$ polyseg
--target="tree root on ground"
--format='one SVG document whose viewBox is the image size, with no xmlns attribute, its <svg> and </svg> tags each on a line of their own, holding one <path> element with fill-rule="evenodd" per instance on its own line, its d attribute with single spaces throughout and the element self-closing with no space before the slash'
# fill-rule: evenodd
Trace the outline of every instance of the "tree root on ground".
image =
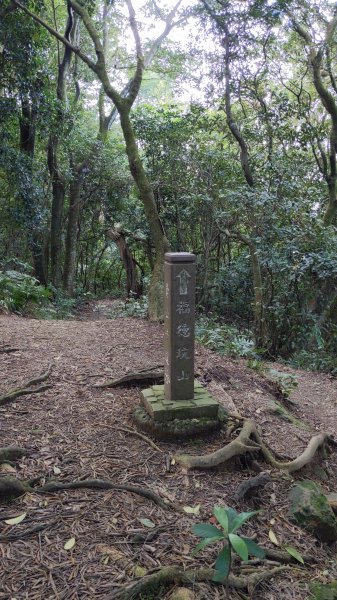
<svg viewBox="0 0 337 600">
<path fill-rule="evenodd" d="M 49 376 L 52 370 L 53 364 L 49 364 L 47 371 L 36 377 L 26 382 L 19 388 L 14 388 L 6 392 L 0 396 L 0 406 L 12 401 L 21 396 L 41 392 L 52 387 L 49 384 L 36 387 L 32 389 L 31 387 L 46 380 Z"/>
<path fill-rule="evenodd" d="M 96 384 L 92 387 L 99 388 L 106 388 L 115 387 L 120 385 L 131 384 L 135 384 L 141 382 L 147 381 L 151 383 L 160 382 L 164 381 L 164 376 L 163 365 L 156 365 L 155 367 L 149 368 L 144 369 L 137 372 L 128 372 L 123 376 L 119 378 L 113 380 L 106 383 Z"/>
<path fill-rule="evenodd" d="M 13 462 L 14 462 L 20 458 L 28 454 L 27 451 L 21 448 L 17 447 L 2 447 L 4 448 L 0 448 L 0 463 Z"/>
<path fill-rule="evenodd" d="M 10 353 L 20 351 L 20 349 L 18 348 L 12 347 L 7 344 L 3 344 L 5 345 L 0 346 L 0 353 Z"/>
<path fill-rule="evenodd" d="M 234 499 L 237 501 L 241 501 L 243 499 L 247 496 L 251 496 L 255 494 L 268 483 L 271 481 L 271 477 L 269 473 L 262 471 L 256 476 L 242 482 L 237 489 L 234 495 Z"/>
<path fill-rule="evenodd" d="M 0 501 L 6 501 L 24 494 L 28 492 L 38 493 L 36 494 L 52 493 L 57 491 L 77 489 L 94 489 L 124 491 L 129 492 L 143 497 L 151 501 L 160 507 L 166 510 L 173 510 L 177 512 L 183 512 L 182 508 L 167 500 L 165 500 L 152 491 L 146 488 L 131 485 L 115 484 L 109 481 L 99 479 L 78 481 L 65 483 L 59 482 L 51 482 L 39 487 L 33 487 L 27 483 L 10 476 L 0 478 Z"/>
<path fill-rule="evenodd" d="M 267 559 L 287 564 L 296 564 L 298 567 L 298 561 L 292 556 L 287 552 L 272 548 L 268 548 L 264 546 L 260 546 L 265 552 Z M 315 563 L 319 561 L 315 556 L 301 553 L 301 555 L 305 563 Z"/>
<path fill-rule="evenodd" d="M 303 453 L 294 460 L 287 462 L 281 462 L 275 459 L 272 453 L 263 442 L 262 437 L 258 431 L 256 424 L 251 419 L 245 419 L 240 433 L 236 439 L 232 441 L 224 447 L 210 454 L 194 456 L 190 455 L 176 455 L 175 459 L 177 463 L 188 469 L 195 468 L 206 469 L 215 467 L 226 462 L 235 456 L 239 456 L 248 452 L 261 452 L 266 462 L 277 469 L 292 473 L 300 469 L 310 463 L 315 454 L 318 449 L 330 440 L 329 434 L 325 433 L 321 433 L 312 437 Z"/>
<path fill-rule="evenodd" d="M 179 567 L 165 567 L 154 573 L 133 581 L 129 582 L 106 596 L 106 600 L 129 600 L 139 597 L 139 595 L 156 589 L 163 585 L 178 584 L 193 584 L 197 582 L 211 582 L 214 575 L 214 570 L 207 568 L 192 569 L 184 570 Z M 240 590 L 251 590 L 259 584 L 270 579 L 276 575 L 290 568 L 286 566 L 282 566 L 270 569 L 258 571 L 248 576 L 239 576 L 229 575 L 228 582 L 229 587 Z"/>
<path fill-rule="evenodd" d="M 132 428 L 124 427 L 117 427 L 104 423 L 97 423 L 99 426 L 104 427 L 118 431 L 124 432 L 130 435 L 133 435 L 141 439 L 150 445 L 152 448 L 161 453 L 164 451 L 160 449 L 158 445 L 153 442 L 153 440 L 152 440 L 145 435 Z"/>
</svg>

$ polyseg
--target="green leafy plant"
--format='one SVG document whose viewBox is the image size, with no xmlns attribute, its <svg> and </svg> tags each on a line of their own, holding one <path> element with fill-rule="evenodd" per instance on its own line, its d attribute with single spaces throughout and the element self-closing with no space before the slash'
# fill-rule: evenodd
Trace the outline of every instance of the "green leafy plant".
<svg viewBox="0 0 337 600">
<path fill-rule="evenodd" d="M 223 546 L 217 558 L 215 565 L 215 572 L 213 580 L 217 582 L 223 582 L 227 580 L 231 569 L 232 561 L 232 554 L 235 553 L 243 560 L 248 560 L 249 555 L 261 558 L 265 558 L 265 551 L 251 539 L 237 535 L 237 531 L 252 517 L 256 515 L 259 511 L 244 512 L 240 513 L 229 507 L 214 506 L 213 513 L 221 528 L 209 523 L 201 523 L 193 525 L 192 532 L 203 540 L 196 547 L 192 553 L 195 554 L 209 545 L 214 543 L 221 542 Z"/>
<path fill-rule="evenodd" d="M 284 398 L 289 398 L 292 392 L 298 385 L 298 381 L 295 375 L 288 373 L 284 373 L 279 371 L 275 369 L 269 369 L 268 373 L 268 377 L 273 381 L 278 384 L 280 391 Z"/>
<path fill-rule="evenodd" d="M 233 326 L 226 324 L 221 324 L 215 320 L 207 317 L 201 317 L 196 324 L 196 338 L 198 342 L 222 355 L 228 355 L 235 358 L 239 356 L 246 357 L 256 357 L 256 353 L 254 349 L 254 343 L 248 331 L 241 333 Z"/>
<path fill-rule="evenodd" d="M 0 271 L 0 306 L 9 311 L 20 311 L 25 307 L 28 302 L 39 304 L 50 297 L 50 291 L 40 285 L 35 278 L 27 274 L 12 270 L 5 271 Z"/>
</svg>

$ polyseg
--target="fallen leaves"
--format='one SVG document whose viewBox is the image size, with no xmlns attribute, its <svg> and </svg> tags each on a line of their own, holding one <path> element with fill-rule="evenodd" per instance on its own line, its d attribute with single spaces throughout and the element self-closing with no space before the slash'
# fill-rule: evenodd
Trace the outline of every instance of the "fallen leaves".
<svg viewBox="0 0 337 600">
<path fill-rule="evenodd" d="M 277 546 L 280 546 L 280 544 L 275 534 L 271 529 L 269 532 L 269 538 L 272 543 Z"/>
<path fill-rule="evenodd" d="M 20 515 L 16 516 L 16 517 L 5 520 L 4 522 L 9 525 L 15 525 L 21 523 L 25 518 L 27 514 L 26 512 Z"/>
<path fill-rule="evenodd" d="M 77 540 L 73 537 L 68 540 L 67 541 L 64 546 L 64 549 L 68 551 L 72 549 L 75 545 L 76 541 Z"/>
<path fill-rule="evenodd" d="M 140 517 L 139 522 L 146 527 L 151 528 L 155 528 L 155 523 L 149 519 L 145 518 L 141 518 Z"/>
<path fill-rule="evenodd" d="M 188 506 L 184 506 L 183 509 L 186 514 L 188 514 L 199 515 L 200 511 L 201 504 L 198 504 L 194 507 Z"/>
</svg>

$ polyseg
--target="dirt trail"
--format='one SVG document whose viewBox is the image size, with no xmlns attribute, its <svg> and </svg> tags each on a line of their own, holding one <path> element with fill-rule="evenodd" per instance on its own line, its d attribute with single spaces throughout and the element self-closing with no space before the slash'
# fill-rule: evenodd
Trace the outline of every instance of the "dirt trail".
<svg viewBox="0 0 337 600">
<path fill-rule="evenodd" d="M 145 442 L 121 430 L 132 425 L 132 410 L 139 402 L 139 389 L 135 387 L 99 390 L 92 385 L 120 375 L 131 369 L 150 367 L 163 361 L 163 333 L 161 325 L 131 318 L 107 319 L 105 313 L 94 303 L 81 310 L 76 319 L 64 321 L 42 321 L 11 316 L 0 316 L 0 341 L 19 348 L 16 352 L 0 355 L 0 393 L 42 372 L 51 362 L 55 365 L 49 380 L 53 387 L 40 394 L 22 397 L 0 409 L 0 445 L 18 445 L 28 449 L 31 454 L 19 462 L 15 472 L 21 479 L 31 479 L 41 475 L 67 481 L 83 478 L 99 478 L 145 486 L 186 506 L 201 505 L 198 520 L 208 520 L 214 504 L 228 504 L 242 510 L 252 509 L 252 503 L 235 504 L 233 497 L 239 483 L 250 475 L 237 463 L 222 471 L 185 473 L 170 464 L 169 458 L 180 448 L 192 453 L 211 451 L 224 443 L 225 433 L 207 439 L 174 444 L 159 442 L 163 452 L 159 454 Z M 30 493 L 7 506 L 0 507 L 0 534 L 6 534 L 11 529 L 1 519 L 27 511 L 27 518 L 14 530 L 21 532 L 41 522 L 51 524 L 45 531 L 14 542 L 1 544 L 0 599 L 37 600 L 106 598 L 115 586 L 133 577 L 136 565 L 148 570 L 171 564 L 183 566 L 211 564 L 216 552 L 212 548 L 193 560 L 189 554 L 197 540 L 189 533 L 194 518 L 164 511 L 146 500 L 124 493 L 75 490 L 41 497 Z M 275 400 L 272 388 L 265 379 L 247 368 L 243 362 L 220 357 L 212 352 L 197 346 L 196 366 L 201 378 L 209 387 L 214 396 L 230 410 L 234 408 L 247 417 L 251 415 L 261 427 L 265 438 L 273 449 L 287 457 L 293 457 L 303 450 L 313 431 L 323 429 L 335 434 L 337 430 L 337 380 L 326 375 L 294 371 L 299 385 L 292 395 L 297 404 L 291 412 L 309 426 L 310 430 L 295 426 L 270 412 L 271 401 Z M 292 480 L 279 476 L 265 490 L 259 502 L 264 511 L 246 530 L 248 535 L 257 532 L 259 542 L 267 543 L 271 517 L 275 519 L 274 530 L 281 542 L 315 553 L 316 541 L 288 522 L 286 496 Z M 304 599 L 308 597 L 305 573 L 289 585 L 289 575 L 261 587 L 254 597 L 259 600 Z M 156 540 L 144 545 L 130 542 L 136 530 L 147 531 L 139 518 L 147 518 L 164 528 Z M 334 452 L 321 465 L 322 484 L 326 490 L 337 491 L 337 460 Z M 218 597 L 207 584 L 198 584 L 195 588 L 198 600 Z M 74 536 L 77 542 L 71 552 L 64 549 L 65 541 Z M 321 549 L 322 561 L 329 561 L 330 549 Z M 297 476 L 316 478 L 310 470 Z"/>
</svg>

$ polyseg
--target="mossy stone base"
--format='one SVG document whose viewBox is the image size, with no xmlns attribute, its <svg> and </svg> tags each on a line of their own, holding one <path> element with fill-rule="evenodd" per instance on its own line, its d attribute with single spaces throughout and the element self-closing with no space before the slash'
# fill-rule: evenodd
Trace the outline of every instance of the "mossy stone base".
<svg viewBox="0 0 337 600">
<path fill-rule="evenodd" d="M 180 438 L 189 438 L 206 434 L 220 430 L 224 423 L 227 419 L 227 415 L 223 408 L 219 407 L 216 418 L 205 417 L 185 419 L 175 419 L 168 421 L 156 421 L 151 417 L 143 406 L 138 406 L 135 410 L 133 415 L 136 425 L 142 430 L 153 435 L 158 439 L 169 440 Z"/>
<path fill-rule="evenodd" d="M 186 400 L 166 400 L 164 392 L 164 385 L 155 385 L 142 391 L 142 403 L 146 411 L 155 422 L 166 422 L 178 419 L 182 420 L 206 418 L 212 420 L 217 419 L 219 407 L 219 404 L 197 380 L 194 384 L 194 398 Z"/>
<path fill-rule="evenodd" d="M 337 520 L 331 508 L 328 503 L 327 499 L 320 487 L 315 483 L 309 480 L 300 482 L 291 488 L 289 495 L 290 505 L 290 519 L 297 524 L 313 534 L 323 542 L 331 543 L 337 540 Z"/>
</svg>

